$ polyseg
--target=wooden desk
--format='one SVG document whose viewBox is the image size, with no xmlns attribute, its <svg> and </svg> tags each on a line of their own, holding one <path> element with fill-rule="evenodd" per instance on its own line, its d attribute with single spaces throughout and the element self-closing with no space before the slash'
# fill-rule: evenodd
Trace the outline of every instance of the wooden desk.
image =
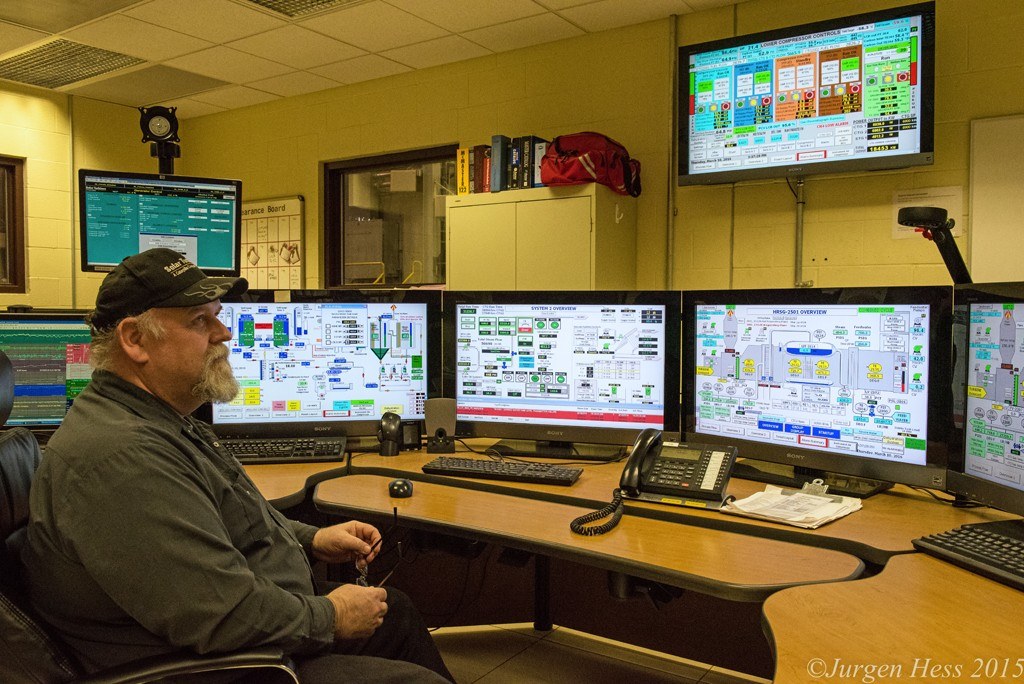
<svg viewBox="0 0 1024 684">
<path fill-rule="evenodd" d="M 340 461 L 327 463 L 250 465 L 244 466 L 246 472 L 256 485 L 264 497 L 274 506 L 281 509 L 300 504 L 305 500 L 307 493 L 316 483 L 329 478 L 342 476 L 345 472 L 345 463 Z"/>
<path fill-rule="evenodd" d="M 874 669 L 875 681 L 1024 681 L 1024 647 L 1020 634 L 1020 616 L 1024 608 L 1024 593 L 922 554 L 910 554 L 893 557 L 881 574 L 865 579 L 837 584 L 798 587 L 781 591 L 768 598 L 764 605 L 765 620 L 776 656 L 776 683 L 819 681 L 823 682 L 866 681 L 864 667 L 889 667 L 887 674 Z M 935 672 L 925 667 L 946 667 Z M 861 674 L 851 674 L 859 664 Z"/>
<path fill-rule="evenodd" d="M 913 552 L 911 539 L 969 524 L 1017 517 L 994 509 L 984 508 L 956 508 L 936 501 L 926 494 L 898 484 L 891 490 L 866 499 L 861 510 L 815 530 L 809 530 L 710 511 L 627 500 L 628 514 L 670 521 L 683 521 L 687 524 L 827 548 L 849 553 L 881 567 L 893 554 Z M 524 496 L 597 508 L 608 502 L 621 474 L 623 463 L 595 464 L 583 465 L 584 473 L 572 487 L 525 485 L 515 483 L 451 478 L 446 479 L 451 486 L 494 491 L 522 491 Z M 421 466 L 436 456 L 420 451 L 402 453 L 394 457 L 381 457 L 375 454 L 359 454 L 352 459 L 352 473 L 383 474 L 400 472 L 412 480 L 435 481 L 440 479 L 422 473 Z M 765 489 L 763 483 L 733 478 L 727 492 L 739 499 Z M 493 440 L 472 440 L 481 450 Z M 460 448 L 459 455 L 474 456 Z"/>
<path fill-rule="evenodd" d="M 593 509 L 589 507 L 525 498 L 510 490 L 502 494 L 422 481 L 415 482 L 413 497 L 392 500 L 386 487 L 393 475 L 355 474 L 318 483 L 313 500 L 319 510 L 354 517 L 387 519 L 397 506 L 400 524 L 496 543 L 550 557 L 558 557 L 739 601 L 758 601 L 784 587 L 808 583 L 849 580 L 859 575 L 864 564 L 846 553 L 752 536 L 626 515 L 618 527 L 606 535 L 591 537 L 576 536 L 569 529 L 570 520 Z"/>
</svg>

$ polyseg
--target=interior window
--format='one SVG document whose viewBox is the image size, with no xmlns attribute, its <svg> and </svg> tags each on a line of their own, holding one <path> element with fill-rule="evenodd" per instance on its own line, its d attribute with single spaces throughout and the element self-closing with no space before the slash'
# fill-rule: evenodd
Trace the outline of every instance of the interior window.
<svg viewBox="0 0 1024 684">
<path fill-rule="evenodd" d="M 25 293 L 24 257 L 24 159 L 0 156 L 0 292 Z"/>
<path fill-rule="evenodd" d="M 455 161 L 457 145 L 325 164 L 325 223 L 325 274 L 327 287 L 354 286 L 395 286 L 445 283 L 445 195 L 455 194 Z"/>
</svg>

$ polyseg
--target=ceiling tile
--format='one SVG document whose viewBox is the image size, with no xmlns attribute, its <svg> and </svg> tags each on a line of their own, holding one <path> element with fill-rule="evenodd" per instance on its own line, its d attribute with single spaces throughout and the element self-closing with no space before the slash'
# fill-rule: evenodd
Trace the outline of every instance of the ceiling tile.
<svg viewBox="0 0 1024 684">
<path fill-rule="evenodd" d="M 423 42 L 382 52 L 381 56 L 417 69 L 430 67 L 492 54 L 490 50 L 456 35 L 451 35 L 437 39 Z"/>
<path fill-rule="evenodd" d="M 245 83 L 250 81 L 263 79 L 288 73 L 292 69 L 284 65 L 222 46 L 217 46 L 171 60 L 166 63 L 171 66 L 233 83 Z"/>
<path fill-rule="evenodd" d="M 410 68 L 377 55 L 366 55 L 361 57 L 311 69 L 309 71 L 342 83 L 350 84 L 393 75 L 411 70 Z"/>
<path fill-rule="evenodd" d="M 191 98 L 200 102 L 230 109 L 260 104 L 279 98 L 275 95 L 243 86 L 231 86 L 195 95 Z"/>
<path fill-rule="evenodd" d="M 641 4 L 630 0 L 601 0 L 601 1 L 560 11 L 562 16 L 589 32 L 596 32 L 662 18 L 675 14 L 689 14 L 693 10 L 682 0 L 645 0 Z"/>
<path fill-rule="evenodd" d="M 154 65 L 138 70 L 76 87 L 67 88 L 62 91 L 72 94 L 126 105 L 134 107 L 148 105 L 222 86 L 225 82 L 162 65 Z"/>
<path fill-rule="evenodd" d="M 302 21 L 300 25 L 338 39 L 371 52 L 376 52 L 444 36 L 448 33 L 442 28 L 378 0 L 341 10 Z"/>
<path fill-rule="evenodd" d="M 139 0 L 89 0 L 85 2 L 72 0 L 1 0 L 0 5 L 0 20 L 52 33 L 58 33 L 70 27 L 92 20 L 135 3 Z"/>
<path fill-rule="evenodd" d="M 19 49 L 49 37 L 47 33 L 15 25 L 0 21 L 0 56 L 7 52 Z"/>
<path fill-rule="evenodd" d="M 226 108 L 205 103 L 189 98 L 181 98 L 170 101 L 159 103 L 160 105 L 168 107 L 176 107 L 175 115 L 181 120 L 226 111 Z"/>
<path fill-rule="evenodd" d="M 559 10 L 567 8 L 591 3 L 596 0 L 537 0 L 538 3 L 551 10 Z"/>
<path fill-rule="evenodd" d="M 216 43 L 223 43 L 283 26 L 287 23 L 259 9 L 247 7 L 229 0 L 153 0 L 148 3 L 126 10 L 124 14 L 183 33 Z"/>
<path fill-rule="evenodd" d="M 541 15 L 466 32 L 464 37 L 495 52 L 506 51 L 582 35 L 583 31 L 557 15 L 548 13 Z"/>
<path fill-rule="evenodd" d="M 123 15 L 113 15 L 64 33 L 66 38 L 81 43 L 110 50 L 114 50 L 150 61 L 160 61 L 206 48 L 212 44 L 204 40 L 173 31 Z"/>
<path fill-rule="evenodd" d="M 307 72 L 301 71 L 249 83 L 250 87 L 284 97 L 298 95 L 338 87 L 339 83 L 325 77 Z"/>
<path fill-rule="evenodd" d="M 420 0 L 385 0 L 390 4 L 450 31 L 460 32 L 523 18 L 543 13 L 546 9 L 532 0 L 474 0 L 470 3 L 463 0 L 433 0 L 427 4 Z"/>
<path fill-rule="evenodd" d="M 365 51 L 321 34 L 298 26 L 290 25 L 228 43 L 229 47 L 251 54 L 282 63 L 297 69 L 303 69 L 348 59 L 365 54 Z"/>
</svg>

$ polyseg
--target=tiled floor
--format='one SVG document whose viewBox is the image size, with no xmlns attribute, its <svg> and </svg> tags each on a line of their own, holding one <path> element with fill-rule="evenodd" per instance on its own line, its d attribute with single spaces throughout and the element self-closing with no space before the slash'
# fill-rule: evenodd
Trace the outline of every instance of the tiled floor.
<svg viewBox="0 0 1024 684">
<path fill-rule="evenodd" d="M 739 684 L 766 683 L 766 680 L 593 636 L 565 628 L 556 628 L 550 632 L 536 632 L 530 624 L 444 628 L 434 632 L 434 638 L 458 684 L 513 684 L 583 682 L 590 684 L 620 684 L 625 681 L 640 684 Z"/>
</svg>

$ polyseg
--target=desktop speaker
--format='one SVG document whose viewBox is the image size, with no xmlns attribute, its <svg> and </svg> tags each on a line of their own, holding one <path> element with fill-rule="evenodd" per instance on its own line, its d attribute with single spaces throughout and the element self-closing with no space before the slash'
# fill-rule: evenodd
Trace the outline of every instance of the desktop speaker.
<svg viewBox="0 0 1024 684">
<path fill-rule="evenodd" d="M 456 424 L 456 400 L 449 398 L 434 398 L 426 400 L 424 406 L 428 453 L 455 453 L 454 439 Z"/>
<path fill-rule="evenodd" d="M 380 443 L 380 448 L 379 452 L 381 456 L 396 456 L 399 452 L 401 437 L 401 416 L 392 412 L 385 412 L 380 419 L 380 425 L 377 436 Z"/>
</svg>

